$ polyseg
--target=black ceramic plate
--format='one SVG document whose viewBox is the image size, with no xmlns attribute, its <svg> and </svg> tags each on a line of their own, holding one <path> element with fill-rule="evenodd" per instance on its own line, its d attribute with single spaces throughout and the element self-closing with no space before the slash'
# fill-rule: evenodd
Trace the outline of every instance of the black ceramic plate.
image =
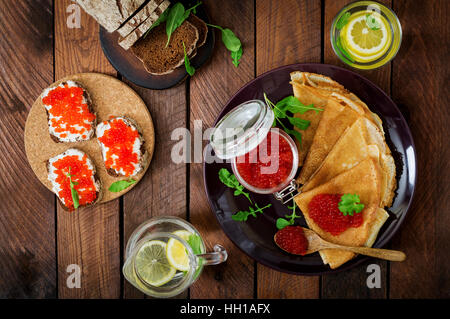
<svg viewBox="0 0 450 319">
<path fill-rule="evenodd" d="M 166 89 L 174 86 L 183 81 L 188 75 L 183 65 L 169 74 L 163 75 L 152 75 L 146 71 L 141 61 L 133 54 L 131 50 L 124 50 L 118 43 L 118 32 L 108 33 L 104 28 L 100 27 L 100 42 L 105 55 L 109 61 L 118 72 L 134 83 L 140 86 L 151 89 Z M 214 36 L 214 30 L 208 26 L 208 33 L 206 41 L 204 45 L 197 49 L 197 53 L 195 57 L 191 59 L 191 64 L 195 69 L 199 69 L 209 58 L 212 55 L 215 41 Z M 210 22 L 203 4 L 197 7 L 196 15 L 207 23 Z M 182 1 L 186 9 L 191 7 L 198 1 L 188 0 Z"/>
<path fill-rule="evenodd" d="M 387 140 L 396 161 L 398 186 L 393 204 L 389 211 L 390 216 L 380 231 L 374 247 L 383 247 L 398 230 L 405 217 L 412 200 L 416 178 L 416 160 L 415 149 L 411 133 L 403 116 L 395 104 L 380 88 L 356 73 L 336 66 L 320 64 L 296 64 L 277 68 L 262 75 L 247 84 L 236 93 L 228 102 L 220 114 L 218 120 L 233 108 L 248 100 L 255 99 L 262 99 L 265 91 L 273 102 L 293 94 L 290 83 L 290 72 L 299 70 L 321 74 L 328 76 L 340 83 L 356 95 L 369 106 L 371 110 L 379 115 L 383 122 Z M 219 181 L 218 172 L 223 166 L 231 170 L 230 163 L 205 163 L 203 168 L 205 188 L 212 210 L 225 233 L 239 248 L 256 261 L 267 266 L 283 272 L 304 275 L 317 275 L 345 270 L 355 266 L 367 258 L 362 256 L 357 257 L 335 270 L 331 270 L 328 265 L 324 265 L 318 253 L 305 256 L 296 256 L 285 253 L 274 244 L 273 237 L 277 230 L 275 224 L 276 219 L 286 214 L 290 211 L 271 195 L 250 194 L 261 207 L 272 202 L 272 206 L 256 218 L 250 217 L 247 222 L 236 222 L 231 219 L 231 215 L 240 210 L 248 210 L 248 201 L 242 196 L 235 197 L 230 189 L 226 187 Z M 298 220 L 300 225 L 305 226 L 305 220 Z"/>
</svg>

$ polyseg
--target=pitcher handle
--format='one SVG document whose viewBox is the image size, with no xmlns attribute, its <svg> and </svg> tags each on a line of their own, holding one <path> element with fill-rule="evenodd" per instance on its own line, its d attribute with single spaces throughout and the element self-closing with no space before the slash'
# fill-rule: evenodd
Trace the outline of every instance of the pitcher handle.
<svg viewBox="0 0 450 319">
<path fill-rule="evenodd" d="M 207 253 L 201 254 L 197 254 L 196 256 L 203 259 L 204 260 L 203 265 L 216 265 L 224 262 L 227 260 L 228 254 L 226 250 L 222 245 L 216 244 L 214 247 L 214 252 Z"/>
</svg>

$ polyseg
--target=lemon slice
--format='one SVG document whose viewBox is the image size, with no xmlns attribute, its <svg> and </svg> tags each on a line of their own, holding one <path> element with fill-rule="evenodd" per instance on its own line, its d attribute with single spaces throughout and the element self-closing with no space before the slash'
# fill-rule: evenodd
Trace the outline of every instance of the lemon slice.
<svg viewBox="0 0 450 319">
<path fill-rule="evenodd" d="M 189 258 L 185 248 L 183 244 L 179 241 L 173 238 L 170 238 L 167 244 L 166 252 L 167 254 L 167 258 L 170 264 L 176 269 L 182 271 L 188 271 L 190 266 L 189 263 Z M 173 233 L 175 235 L 187 241 L 192 234 L 192 233 L 184 230 L 180 230 Z"/>
<path fill-rule="evenodd" d="M 352 19 L 348 24 L 343 31 L 345 35 L 345 45 L 351 55 L 352 55 L 358 60 L 367 61 L 374 60 L 384 54 L 387 50 L 391 42 L 391 36 L 388 32 L 389 27 L 384 17 L 374 12 L 370 15 L 376 22 L 379 28 L 375 30 L 368 26 L 366 20 L 366 15 L 362 14 Z"/>
<path fill-rule="evenodd" d="M 140 248 L 135 258 L 135 271 L 142 280 L 153 286 L 159 287 L 169 282 L 176 275 L 176 269 L 171 266 L 166 256 L 166 243 L 158 240 L 154 240 L 146 243 Z"/>
</svg>

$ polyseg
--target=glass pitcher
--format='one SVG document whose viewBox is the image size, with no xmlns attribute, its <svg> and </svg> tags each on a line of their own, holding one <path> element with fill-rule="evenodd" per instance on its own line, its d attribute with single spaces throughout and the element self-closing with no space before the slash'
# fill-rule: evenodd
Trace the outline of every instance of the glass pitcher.
<svg viewBox="0 0 450 319">
<path fill-rule="evenodd" d="M 215 265 L 227 261 L 227 251 L 220 245 L 214 245 L 214 252 L 207 253 L 204 242 L 199 232 L 189 223 L 181 218 L 170 216 L 153 218 L 141 224 L 133 233 L 128 241 L 125 253 L 125 262 L 123 268 L 123 273 L 125 277 L 131 284 L 144 293 L 153 297 L 166 298 L 180 294 L 192 285 L 199 277 L 205 265 Z"/>
</svg>

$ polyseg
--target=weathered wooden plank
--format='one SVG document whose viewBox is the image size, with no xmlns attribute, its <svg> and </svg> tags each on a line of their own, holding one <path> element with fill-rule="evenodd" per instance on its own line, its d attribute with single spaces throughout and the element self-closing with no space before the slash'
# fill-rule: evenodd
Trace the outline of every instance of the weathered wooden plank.
<svg viewBox="0 0 450 319">
<path fill-rule="evenodd" d="M 304 1 L 296 0 L 282 1 L 256 0 L 256 65 L 257 75 L 283 65 L 304 62 L 320 62 L 321 54 L 321 6 L 320 1 Z M 319 277 L 305 277 L 286 274 L 275 271 L 262 265 L 257 264 L 257 278 L 258 298 L 317 298 L 319 294 Z"/>
<path fill-rule="evenodd" d="M 123 214 L 124 240 L 124 249 L 130 235 L 139 224 L 155 216 L 177 216 L 186 220 L 187 206 L 186 186 L 187 180 L 186 176 L 187 168 L 185 163 L 175 164 L 171 158 L 171 149 L 176 142 L 171 139 L 172 131 L 177 128 L 186 128 L 187 124 L 186 99 L 186 85 L 182 84 L 173 88 L 162 91 L 154 91 L 131 85 L 146 103 L 152 116 L 156 135 L 154 156 L 147 173 L 135 188 L 124 196 Z M 142 294 L 125 280 L 123 298 L 143 298 Z M 187 297 L 187 292 L 177 297 Z"/>
<path fill-rule="evenodd" d="M 393 240 L 392 247 L 404 250 L 408 258 L 404 263 L 391 263 L 390 298 L 450 298 L 450 243 L 449 239 L 450 217 L 449 191 L 450 169 L 449 132 L 448 125 L 450 118 L 448 107 L 450 102 L 448 85 L 449 73 L 448 63 L 449 59 L 450 36 L 448 27 L 450 10 L 450 1 L 394 1 L 394 10 L 398 15 L 403 27 L 403 43 L 398 55 L 393 64 L 393 80 L 392 93 L 394 100 L 408 116 L 409 124 L 415 140 L 418 161 L 417 165 L 418 173 L 414 202 L 402 228 Z"/>
<path fill-rule="evenodd" d="M 328 275 L 322 277 L 322 298 L 387 298 L 388 276 L 388 262 L 372 259 L 362 264 L 351 270 L 336 274 Z M 388 94 L 390 93 L 390 85 L 391 63 L 374 70 L 355 70 L 343 63 L 335 54 L 332 48 L 330 40 L 330 30 L 332 22 L 337 13 L 347 4 L 353 1 L 343 0 L 336 1 L 326 0 L 324 8 L 324 15 L 325 19 L 324 24 L 324 63 L 338 65 L 355 71 L 374 82 Z M 376 288 L 368 289 L 366 281 L 371 272 L 367 273 L 367 267 L 371 264 L 376 264 L 380 266 L 381 278 L 381 288 Z M 391 6 L 391 0 L 379 1 L 387 6 Z"/>
<path fill-rule="evenodd" d="M 205 7 L 210 15 L 211 23 L 232 29 L 242 41 L 244 53 L 238 68 L 233 65 L 229 53 L 222 43 L 220 33 L 216 33 L 216 46 L 215 51 L 209 63 L 198 70 L 191 80 L 190 93 L 190 124 L 192 133 L 195 120 L 201 120 L 203 124 L 203 129 L 211 127 L 217 115 L 231 95 L 254 76 L 254 2 L 250 0 L 243 1 L 205 1 Z M 225 265 L 206 267 L 202 275 L 196 283 L 191 287 L 191 298 L 252 298 L 254 294 L 254 262 L 231 243 L 220 228 L 207 202 L 203 183 L 202 164 L 193 162 L 190 166 L 190 220 L 201 233 L 210 251 L 215 243 L 221 243 L 229 253 L 229 258 Z"/>
<path fill-rule="evenodd" d="M 54 196 L 36 178 L 26 159 L 23 136 L 26 118 L 29 110 L 34 101 L 40 94 L 42 89 L 53 81 L 53 26 L 52 1 L 1 1 L 0 6 L 0 19 L 2 23 L 2 31 L 0 35 L 0 76 L 2 80 L 0 86 L 0 218 L 0 298 L 56 298 L 56 258 L 55 251 Z"/>
<path fill-rule="evenodd" d="M 118 298 L 120 294 L 120 253 L 119 230 L 119 199 L 107 203 L 89 208 L 83 208 L 74 213 L 65 212 L 58 203 L 57 222 L 58 286 L 59 298 Z M 66 23 L 69 15 L 66 11 L 68 6 L 74 3 L 68 0 L 55 1 L 55 79 L 79 72 L 97 72 L 116 75 L 115 71 L 103 55 L 98 36 L 98 24 L 90 17 L 81 10 L 81 28 L 69 28 Z M 68 275 L 66 268 L 72 264 L 78 264 L 81 268 L 81 288 L 67 288 L 66 281 Z"/>
</svg>

